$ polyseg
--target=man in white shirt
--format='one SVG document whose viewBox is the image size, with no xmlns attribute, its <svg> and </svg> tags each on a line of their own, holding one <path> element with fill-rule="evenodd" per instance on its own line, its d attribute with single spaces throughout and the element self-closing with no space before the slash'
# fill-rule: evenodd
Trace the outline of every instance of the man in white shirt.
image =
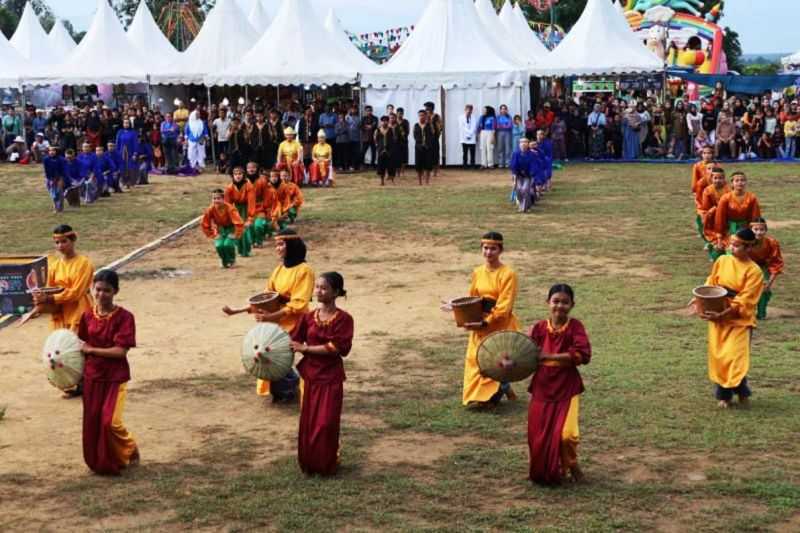
<svg viewBox="0 0 800 533">
<path fill-rule="evenodd" d="M 33 158 L 36 163 L 41 163 L 44 157 L 48 155 L 48 151 L 50 147 L 50 143 L 45 139 L 43 132 L 39 132 L 35 134 L 35 140 L 31 146 L 31 154 Z"/>
<path fill-rule="evenodd" d="M 460 141 L 462 145 L 462 154 L 463 166 L 465 169 L 474 168 L 475 164 L 476 143 L 478 127 L 478 119 L 473 116 L 473 106 L 469 103 L 465 108 L 465 113 L 459 120 Z M 469 166 L 468 163 L 468 155 L 469 157 Z"/>
<path fill-rule="evenodd" d="M 229 137 L 229 131 L 231 123 L 231 119 L 225 107 L 220 107 L 218 117 L 212 122 L 212 134 L 216 141 L 216 154 L 227 153 Z"/>
</svg>

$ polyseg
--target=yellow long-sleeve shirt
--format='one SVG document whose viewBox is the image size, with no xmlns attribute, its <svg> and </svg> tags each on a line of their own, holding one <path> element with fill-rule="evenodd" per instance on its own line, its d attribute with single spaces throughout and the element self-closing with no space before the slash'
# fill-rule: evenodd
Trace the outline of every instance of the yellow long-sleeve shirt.
<svg viewBox="0 0 800 533">
<path fill-rule="evenodd" d="M 64 287 L 64 291 L 54 296 L 54 302 L 58 307 L 57 311 L 51 314 L 51 329 L 70 329 L 77 332 L 82 314 L 93 307 L 93 300 L 90 293 L 90 289 L 94 273 L 94 268 L 90 260 L 86 256 L 76 255 L 70 259 L 52 256 L 48 258 L 48 276 L 47 285 L 53 287 Z"/>
</svg>

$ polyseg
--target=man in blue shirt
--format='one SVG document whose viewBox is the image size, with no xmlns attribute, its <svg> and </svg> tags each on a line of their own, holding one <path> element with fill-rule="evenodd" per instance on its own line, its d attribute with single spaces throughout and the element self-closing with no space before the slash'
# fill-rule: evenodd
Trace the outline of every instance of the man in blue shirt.
<svg viewBox="0 0 800 533">
<path fill-rule="evenodd" d="M 63 158 L 59 157 L 57 148 L 51 146 L 48 151 L 48 155 L 43 158 L 43 164 L 45 176 L 45 184 L 54 206 L 54 212 L 59 213 L 63 212 L 64 189 L 64 162 Z"/>
<path fill-rule="evenodd" d="M 512 146 L 512 140 L 513 120 L 509 113 L 506 105 L 501 105 L 499 114 L 496 119 L 496 141 L 497 163 L 502 168 L 506 168 L 509 164 L 509 160 L 515 147 Z"/>
</svg>

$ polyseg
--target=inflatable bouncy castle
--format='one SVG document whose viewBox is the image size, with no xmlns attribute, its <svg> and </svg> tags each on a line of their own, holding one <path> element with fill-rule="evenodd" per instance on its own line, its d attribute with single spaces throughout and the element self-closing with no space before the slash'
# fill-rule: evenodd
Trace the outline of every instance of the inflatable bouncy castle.
<svg viewBox="0 0 800 533">
<path fill-rule="evenodd" d="M 672 67 L 690 70 L 705 74 L 723 74 L 728 72 L 727 63 L 723 47 L 724 31 L 717 23 L 722 16 L 724 6 L 722 0 L 707 8 L 708 3 L 701 0 L 629 0 L 625 6 L 625 15 L 632 29 L 651 50 L 662 58 Z"/>
</svg>

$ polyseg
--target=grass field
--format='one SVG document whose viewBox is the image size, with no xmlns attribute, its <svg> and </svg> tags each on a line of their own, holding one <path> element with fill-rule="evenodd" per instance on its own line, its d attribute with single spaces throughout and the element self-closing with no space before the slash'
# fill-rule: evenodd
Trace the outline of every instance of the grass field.
<svg viewBox="0 0 800 533">
<path fill-rule="evenodd" d="M 383 340 L 376 375 L 393 376 L 388 394 L 346 389 L 346 411 L 376 421 L 362 428 L 344 427 L 343 469 L 335 480 L 306 479 L 298 472 L 293 455 L 274 456 L 263 465 L 258 445 L 270 432 L 241 438 L 211 431 L 197 446 L 198 452 L 187 462 L 144 464 L 118 483 L 86 475 L 53 483 L 49 494 L 73 501 L 86 524 L 102 523 L 106 529 L 176 529 L 308 531 L 800 531 L 800 309 L 800 282 L 794 274 L 800 255 L 800 165 L 744 165 L 789 266 L 776 285 L 772 315 L 755 333 L 750 380 L 754 393 L 752 410 L 717 411 L 706 373 L 704 324 L 683 312 L 693 287 L 703 282 L 711 266 L 693 229 L 694 207 L 689 192 L 689 166 L 668 165 L 575 165 L 555 174 L 555 190 L 530 215 L 517 215 L 507 201 L 507 175 L 449 172 L 432 188 L 416 188 L 408 177 L 402 187 L 377 188 L 374 178 L 363 175 L 347 177 L 336 190 L 309 191 L 302 229 L 313 247 L 339 253 L 342 273 L 357 265 L 381 269 L 399 265 L 424 277 L 440 275 L 428 267 L 427 256 L 450 244 L 475 255 L 472 264 L 452 264 L 467 286 L 469 271 L 481 261 L 476 244 L 481 233 L 492 228 L 505 234 L 508 259 L 522 280 L 516 311 L 526 325 L 545 316 L 543 301 L 547 288 L 555 282 L 572 283 L 578 300 L 574 315 L 586 324 L 595 350 L 592 364 L 581 369 L 587 389 L 581 404 L 581 460 L 588 483 L 550 490 L 527 483 L 526 402 L 506 404 L 492 414 L 469 412 L 460 406 L 461 358 L 467 340 L 450 329 L 421 337 L 411 330 L 377 330 L 368 323 L 357 324 L 363 338 Z M 157 185 L 63 217 L 80 230 L 82 248 L 109 260 L 193 218 L 205 206 L 212 177 L 196 180 L 159 179 Z M 12 173 L 0 168 L 1 253 L 42 252 L 55 220 L 37 174 Z M 370 458 L 379 443 L 394 442 L 401 453 L 407 434 L 447 451 L 428 463 L 410 457 L 389 467 L 372 464 Z M 39 480 L 23 472 L 0 479 L 0 490 L 24 503 Z M 377 261 L 367 235 L 414 252 Z M 251 384 L 246 378 L 202 377 L 245 395 Z M 402 380 L 408 360 L 420 363 L 424 376 Z M 378 299 L 388 287 L 362 280 Z"/>
</svg>

